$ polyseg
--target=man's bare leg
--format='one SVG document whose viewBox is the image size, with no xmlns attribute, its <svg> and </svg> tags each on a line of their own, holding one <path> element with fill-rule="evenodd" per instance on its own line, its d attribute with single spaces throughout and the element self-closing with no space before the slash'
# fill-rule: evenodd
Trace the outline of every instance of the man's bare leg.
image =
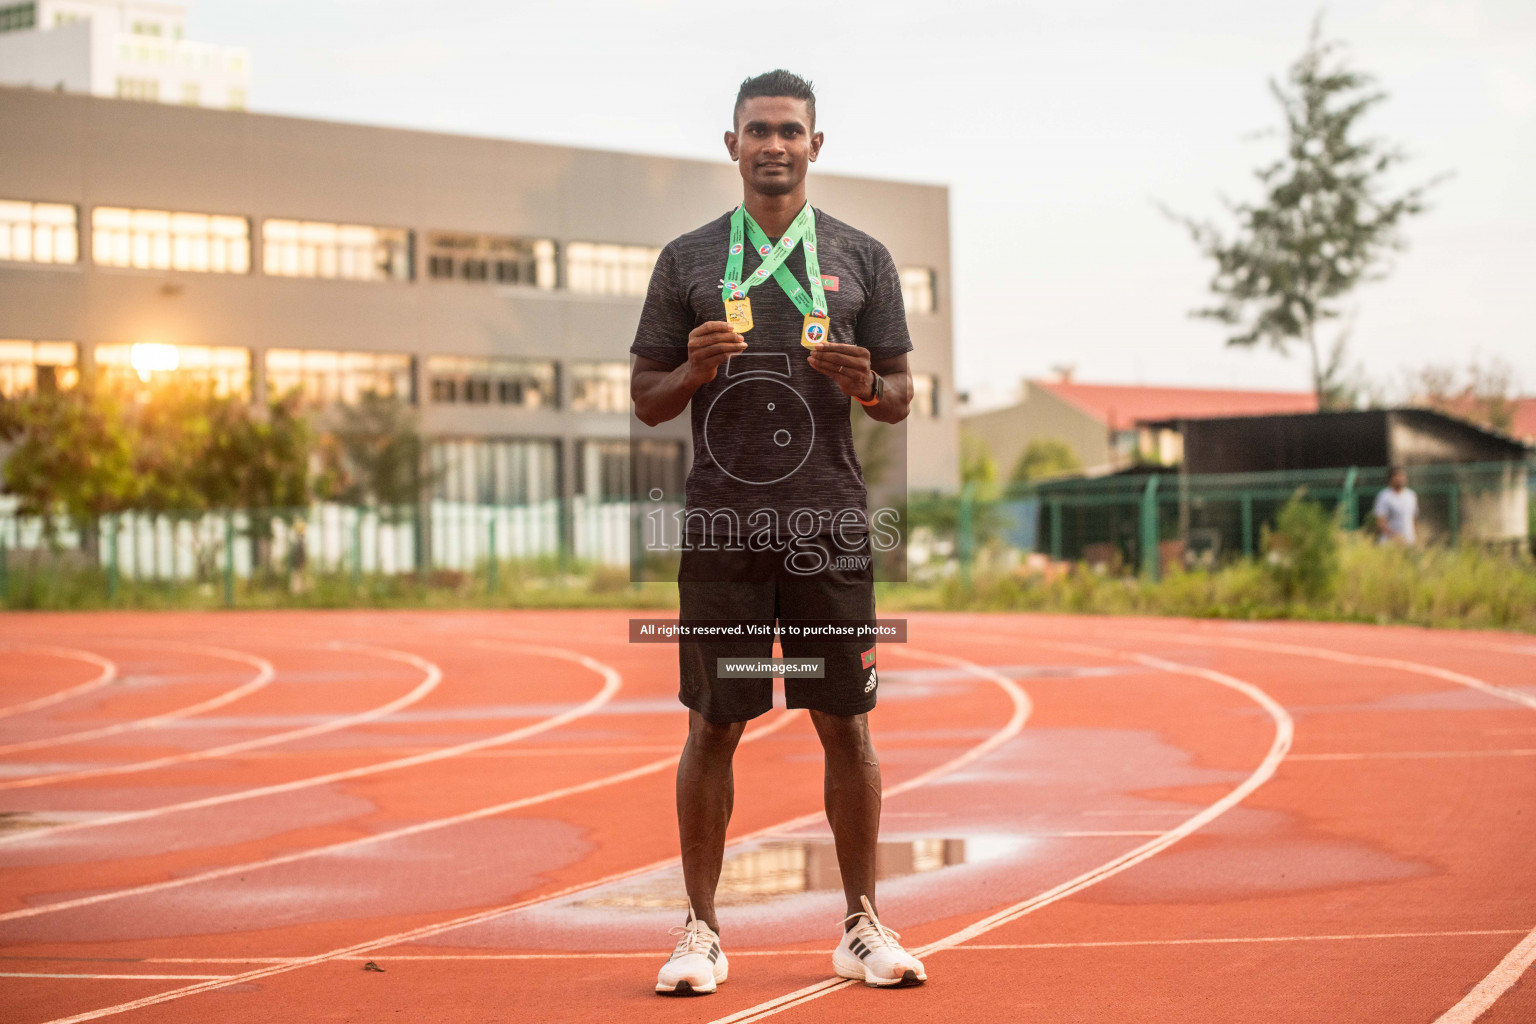
<svg viewBox="0 0 1536 1024">
<path fill-rule="evenodd" d="M 867 715 L 839 716 L 811 710 L 810 714 L 824 749 L 825 776 L 824 793 L 826 812 L 833 834 L 849 915 L 863 913 L 860 896 L 868 896 L 871 906 L 875 906 L 876 856 L 882 797 L 880 768 L 868 727 Z"/>
<path fill-rule="evenodd" d="M 746 723 L 712 724 L 690 708 L 688 738 L 679 761 L 676 784 L 676 797 L 683 871 L 686 889 L 695 917 L 719 933 L 714 904 L 715 893 L 721 871 L 726 832 L 732 811 L 734 795 L 733 755 Z"/>
</svg>

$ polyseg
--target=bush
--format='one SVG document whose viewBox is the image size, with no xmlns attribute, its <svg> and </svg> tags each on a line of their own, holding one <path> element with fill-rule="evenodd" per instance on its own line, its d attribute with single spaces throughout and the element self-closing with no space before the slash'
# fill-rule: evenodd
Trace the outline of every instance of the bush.
<svg viewBox="0 0 1536 1024">
<path fill-rule="evenodd" d="M 1262 535 L 1266 569 L 1287 601 L 1302 600 L 1316 602 L 1330 597 L 1336 589 L 1340 569 L 1339 538 L 1333 520 L 1320 504 L 1305 499 L 1304 489 L 1299 489 L 1280 511 L 1274 530 L 1265 525 Z"/>
</svg>

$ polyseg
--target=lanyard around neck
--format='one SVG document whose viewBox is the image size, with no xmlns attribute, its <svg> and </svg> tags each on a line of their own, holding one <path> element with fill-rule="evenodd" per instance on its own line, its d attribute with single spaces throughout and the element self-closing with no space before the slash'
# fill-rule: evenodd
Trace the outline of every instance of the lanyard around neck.
<svg viewBox="0 0 1536 1024">
<path fill-rule="evenodd" d="M 826 316 L 825 290 L 820 275 L 816 247 L 815 215 L 808 202 L 797 216 L 777 245 L 772 244 L 766 234 L 741 205 L 731 215 L 730 245 L 722 291 L 722 299 L 744 298 L 753 286 L 772 276 L 803 315 Z M 810 286 L 809 296 L 784 263 L 797 244 L 802 244 Z M 762 263 L 746 280 L 742 279 L 744 243 L 749 240 L 763 258 Z"/>
</svg>

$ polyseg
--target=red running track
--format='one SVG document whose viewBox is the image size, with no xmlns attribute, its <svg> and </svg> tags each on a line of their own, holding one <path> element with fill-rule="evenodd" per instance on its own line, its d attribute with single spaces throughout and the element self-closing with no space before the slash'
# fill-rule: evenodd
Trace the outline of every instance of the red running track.
<svg viewBox="0 0 1536 1024">
<path fill-rule="evenodd" d="M 302 1020 L 788 1022 L 839 1019 L 1095 1022 L 1536 1022 L 1536 638 L 1356 626 L 983 615 L 913 615 L 909 643 L 880 648 L 880 705 L 872 718 L 885 775 L 881 913 L 928 962 L 929 984 L 880 992 L 829 978 L 841 907 L 821 806 L 820 750 L 803 714 L 778 710 L 756 722 L 736 761 L 737 799 L 720 912 L 732 976 L 713 997 L 663 1000 L 650 991 L 680 909 L 671 769 L 685 731 L 671 646 L 628 644 L 624 612 L 394 613 L 0 616 L 0 775 L 0 1019 L 10 1024 L 95 1020 L 260 1022 Z"/>
</svg>

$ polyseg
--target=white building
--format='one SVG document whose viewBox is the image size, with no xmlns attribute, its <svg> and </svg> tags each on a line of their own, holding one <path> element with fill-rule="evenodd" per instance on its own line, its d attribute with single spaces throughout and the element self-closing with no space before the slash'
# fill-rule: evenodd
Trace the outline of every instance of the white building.
<svg viewBox="0 0 1536 1024">
<path fill-rule="evenodd" d="M 116 0 L 35 0 L 19 3 L 0 0 L 0 84 L 108 97 L 217 108 L 244 109 L 248 95 L 251 62 L 248 49 L 193 42 L 184 38 L 186 7 L 178 4 Z"/>
</svg>

